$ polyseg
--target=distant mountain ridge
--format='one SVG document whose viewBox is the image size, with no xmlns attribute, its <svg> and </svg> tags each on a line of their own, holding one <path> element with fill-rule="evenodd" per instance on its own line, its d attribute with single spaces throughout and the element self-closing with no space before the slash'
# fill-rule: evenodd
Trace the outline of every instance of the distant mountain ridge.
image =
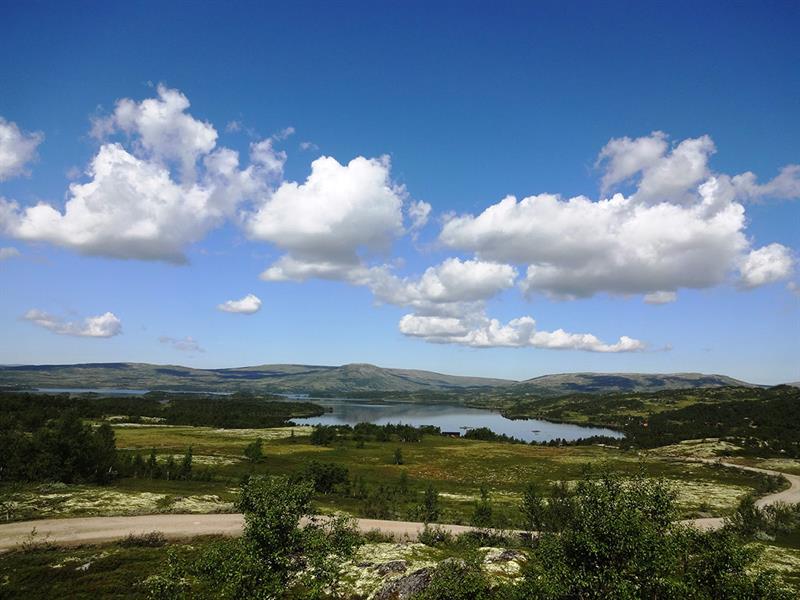
<svg viewBox="0 0 800 600">
<path fill-rule="evenodd" d="M 631 373 L 569 373 L 546 375 L 523 381 L 450 375 L 420 370 L 386 368 L 360 363 L 337 366 L 278 364 L 220 369 L 198 369 L 177 365 L 158 365 L 143 363 L 88 363 L 68 365 L 24 365 L 0 366 L 0 385 L 51 388 L 116 388 L 198 391 L 243 391 L 284 393 L 335 394 L 382 392 L 455 392 L 472 390 L 502 388 L 507 392 L 512 391 L 553 396 L 574 393 L 602 393 L 620 391 L 656 391 L 670 389 L 755 385 L 726 376 L 695 373 L 653 374 Z"/>
<path fill-rule="evenodd" d="M 156 365 L 141 363 L 90 363 L 70 365 L 29 365 L 0 367 L 0 385 L 54 388 L 118 388 L 199 391 L 253 391 L 287 393 L 333 393 L 389 391 L 398 392 L 440 391 L 473 388 L 490 388 L 512 384 L 511 380 L 449 375 L 419 370 L 388 369 L 366 364 L 351 364 L 336 366 L 281 364 L 222 369 L 197 369 L 175 365 Z"/>
<path fill-rule="evenodd" d="M 512 384 L 512 389 L 534 394 L 539 393 L 549 395 L 564 395 L 574 393 L 644 392 L 677 389 L 733 386 L 762 387 L 727 376 L 715 374 L 687 373 L 653 374 L 637 373 L 562 373 L 542 376 Z"/>
</svg>

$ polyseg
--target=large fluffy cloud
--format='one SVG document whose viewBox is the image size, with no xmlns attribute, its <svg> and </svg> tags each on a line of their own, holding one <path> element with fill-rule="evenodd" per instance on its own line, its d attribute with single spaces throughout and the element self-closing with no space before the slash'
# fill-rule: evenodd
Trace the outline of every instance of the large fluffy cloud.
<svg viewBox="0 0 800 600">
<path fill-rule="evenodd" d="M 41 133 L 26 133 L 20 130 L 17 124 L 0 117 L 0 181 L 26 173 L 26 165 L 36 157 L 36 149 L 44 137 Z"/>
<path fill-rule="evenodd" d="M 254 239 L 270 242 L 287 253 L 261 275 L 266 280 L 300 280 L 312 277 L 346 278 L 349 271 L 360 268 L 363 254 L 386 252 L 395 238 L 403 233 L 403 216 L 404 188 L 391 183 L 389 157 L 377 159 L 355 158 L 345 165 L 330 157 L 321 157 L 312 162 L 310 174 L 304 183 L 284 182 L 274 192 L 247 220 L 248 233 Z"/>
<path fill-rule="evenodd" d="M 253 143 L 250 148 L 250 165 L 240 169 L 238 152 L 225 148 L 215 148 L 217 134 L 211 125 L 187 115 L 188 101 L 180 92 L 159 87 L 157 97 L 137 103 L 128 99 L 120 100 L 112 116 L 95 123 L 95 131 L 104 138 L 120 131 L 129 137 L 129 148 L 118 142 L 103 142 L 87 169 L 89 181 L 72 183 L 63 209 L 44 203 L 24 208 L 11 201 L 0 199 L 0 228 L 7 234 L 20 239 L 53 243 L 86 254 L 117 258 L 185 262 L 185 247 L 200 240 L 213 228 L 232 217 L 243 200 L 265 194 L 282 172 L 285 155 L 275 150 L 271 139 Z"/>
<path fill-rule="evenodd" d="M 539 292 L 562 298 L 588 297 L 599 292 L 626 294 L 661 294 L 661 299 L 681 288 L 706 288 L 728 280 L 751 248 L 745 233 L 745 207 L 739 202 L 750 176 L 739 179 L 711 173 L 707 163 L 715 145 L 708 136 L 683 141 L 670 150 L 664 134 L 656 133 L 645 138 L 613 140 L 602 150 L 599 163 L 607 168 L 602 183 L 606 187 L 638 177 L 635 191 L 629 197 L 619 193 L 596 202 L 582 196 L 566 199 L 548 193 L 519 199 L 509 196 L 476 215 L 455 216 L 444 225 L 439 238 L 446 246 L 474 252 L 482 259 L 526 265 L 526 275 L 521 287 L 528 293 Z M 794 172 L 788 167 L 774 180 L 748 195 L 777 189 L 785 195 L 795 193 L 788 182 Z M 788 250 L 784 249 L 761 257 L 781 262 L 772 272 L 786 274 Z M 762 284 L 775 279 L 760 278 Z"/>
<path fill-rule="evenodd" d="M 88 317 L 80 321 L 68 321 L 61 317 L 36 309 L 31 309 L 22 318 L 57 334 L 85 337 L 106 338 L 116 336 L 122 332 L 121 321 L 111 312 L 107 312 L 101 315 Z"/>
<path fill-rule="evenodd" d="M 185 112 L 190 106 L 189 99 L 179 91 L 159 85 L 157 89 L 158 97 L 146 99 L 139 103 L 127 98 L 119 100 L 112 115 L 94 122 L 93 132 L 101 139 L 116 131 L 121 131 L 134 137 L 134 142 L 144 153 L 160 161 L 178 161 L 184 179 L 190 180 L 194 178 L 195 165 L 198 158 L 211 152 L 215 147 L 218 134 L 211 124 L 194 118 Z"/>
<path fill-rule="evenodd" d="M 201 239 L 209 229 L 220 222 L 227 212 L 225 206 L 214 206 L 210 190 L 198 185 L 180 186 L 171 179 L 168 171 L 161 166 L 136 158 L 117 143 L 102 146 L 89 168 L 90 182 L 83 184 L 75 183 L 70 186 L 69 198 L 63 213 L 50 205 L 42 203 L 22 210 L 6 225 L 10 233 L 19 239 L 48 242 L 74 249 L 82 253 L 120 258 L 157 259 L 179 262 L 184 260 L 183 248 L 186 244 Z"/>
<path fill-rule="evenodd" d="M 370 287 L 378 300 L 396 305 L 423 308 L 438 305 L 484 301 L 513 286 L 517 275 L 516 271 L 511 265 L 474 260 L 462 260 L 458 258 L 448 258 L 440 264 L 428 268 L 419 279 L 399 278 L 384 270 L 372 269 L 365 283 Z"/>
</svg>

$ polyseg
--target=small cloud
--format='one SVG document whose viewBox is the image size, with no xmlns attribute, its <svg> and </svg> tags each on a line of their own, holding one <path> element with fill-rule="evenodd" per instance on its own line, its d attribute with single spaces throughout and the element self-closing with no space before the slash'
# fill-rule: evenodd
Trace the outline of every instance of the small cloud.
<svg viewBox="0 0 800 600">
<path fill-rule="evenodd" d="M 220 304 L 217 306 L 218 310 L 225 312 L 241 314 L 254 314 L 260 310 L 262 302 L 258 297 L 253 294 L 249 294 L 238 300 L 230 300 Z"/>
<path fill-rule="evenodd" d="M 659 291 L 647 294 L 643 298 L 646 304 L 657 305 L 672 303 L 677 300 L 677 293 L 673 291 Z"/>
<path fill-rule="evenodd" d="M 161 336 L 157 339 L 163 344 L 170 345 L 173 349 L 184 352 L 206 352 L 199 344 L 199 342 L 190 336 L 178 339 L 167 336 Z"/>
<path fill-rule="evenodd" d="M 793 281 L 787 282 L 786 288 L 794 295 L 800 297 L 800 283 Z M 0 254 L 2 251 L 0 249 Z"/>
<path fill-rule="evenodd" d="M 2 247 L 0 250 L 0 261 L 1 261 L 20 256 L 20 253 L 18 249 L 14 247 Z"/>
<path fill-rule="evenodd" d="M 744 259 L 739 269 L 741 275 L 739 286 L 745 289 L 751 289 L 790 277 L 794 267 L 794 259 L 790 249 L 778 243 L 773 243 L 758 249 L 752 250 Z"/>
<path fill-rule="evenodd" d="M 300 142 L 299 146 L 301 150 L 306 151 L 315 151 L 319 150 L 319 146 L 316 144 L 312 142 L 308 141 L 302 141 L 304 142 Z"/>
<path fill-rule="evenodd" d="M 295 133 L 295 127 L 289 126 L 276 133 L 271 137 L 277 141 L 281 141 L 286 139 Z"/>
<path fill-rule="evenodd" d="M 17 176 L 29 174 L 27 166 L 37 158 L 37 148 L 44 139 L 44 135 L 40 132 L 29 133 L 21 130 L 17 124 L 6 120 L 0 115 L 0 182 Z"/>
<path fill-rule="evenodd" d="M 110 311 L 98 316 L 88 317 L 81 322 L 67 321 L 62 318 L 37 309 L 31 309 L 22 318 L 57 334 L 84 337 L 106 338 L 118 335 L 122 332 L 121 321 Z"/>
<path fill-rule="evenodd" d="M 225 127 L 225 131 L 229 133 L 233 133 L 238 132 L 242 130 L 242 123 L 237 120 L 233 120 L 228 122 Z"/>
<path fill-rule="evenodd" d="M 422 201 L 413 201 L 408 205 L 407 212 L 408 217 L 411 221 L 411 230 L 414 235 L 427 224 L 432 208 L 429 203 Z"/>
</svg>

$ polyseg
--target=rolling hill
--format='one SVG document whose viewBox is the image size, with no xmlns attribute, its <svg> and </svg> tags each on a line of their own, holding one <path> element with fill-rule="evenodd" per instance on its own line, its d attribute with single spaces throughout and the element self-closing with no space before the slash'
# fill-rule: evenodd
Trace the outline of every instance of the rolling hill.
<svg viewBox="0 0 800 600">
<path fill-rule="evenodd" d="M 242 391 L 287 393 L 332 394 L 387 392 L 401 393 L 430 392 L 476 393 L 497 391 L 507 396 L 516 394 L 550 396 L 578 393 L 643 392 L 690 388 L 752 385 L 726 376 L 691 373 L 663 374 L 613 373 L 574 373 L 547 375 L 519 382 L 509 380 L 449 375 L 419 370 L 383 368 L 368 364 L 350 364 L 339 366 L 280 364 L 221 369 L 198 369 L 182 366 L 139 363 L 91 363 L 68 365 L 24 365 L 0 366 L 0 386 L 6 387 L 147 389 L 152 390 L 208 391 Z"/>
<path fill-rule="evenodd" d="M 760 387 L 724 375 L 692 373 L 656 374 L 628 373 L 566 373 L 541 376 L 512 384 L 512 390 L 525 393 L 547 395 L 563 395 L 577 393 L 640 392 L 650 392 L 679 389 L 735 386 L 749 386 Z"/>
<path fill-rule="evenodd" d="M 417 370 L 389 369 L 367 364 L 351 364 L 340 366 L 323 366 L 279 364 L 226 369 L 200 369 L 171 365 L 156 365 L 140 363 L 92 363 L 69 365 L 20 365 L 0 367 L 0 385 L 51 388 L 99 388 L 198 391 L 254 391 L 286 393 L 336 393 L 390 391 L 396 392 L 439 391 L 502 386 L 514 383 L 509 380 L 456 376 Z"/>
</svg>

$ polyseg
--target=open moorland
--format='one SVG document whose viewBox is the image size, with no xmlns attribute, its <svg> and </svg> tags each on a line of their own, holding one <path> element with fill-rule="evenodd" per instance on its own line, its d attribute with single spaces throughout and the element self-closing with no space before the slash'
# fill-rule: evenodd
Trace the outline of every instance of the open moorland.
<svg viewBox="0 0 800 600">
<path fill-rule="evenodd" d="M 54 547 L 33 531 L 38 519 L 102 516 L 240 512 L 242 484 L 262 477 L 283 479 L 295 485 L 310 481 L 309 514 L 346 514 L 362 518 L 460 524 L 500 530 L 530 530 L 524 506 L 531 489 L 539 490 L 548 506 L 567 496 L 588 478 L 611 474 L 615 477 L 664 482 L 674 494 L 674 519 L 737 518 L 745 501 L 787 488 L 786 478 L 733 467 L 733 463 L 792 474 L 800 472 L 796 436 L 788 425 L 798 404 L 798 389 L 778 386 L 770 389 L 741 387 L 558 397 L 503 399 L 503 414 L 612 426 L 626 433 L 626 438 L 528 444 L 478 428 L 458 438 L 443 434 L 438 428 L 363 424 L 353 427 L 296 426 L 290 419 L 321 413 L 312 400 L 290 401 L 282 397 L 253 395 L 217 396 L 156 393 L 135 397 L 8 392 L 0 395 L 3 406 L 3 482 L 0 486 L 2 517 L 6 522 L 32 521 L 30 540 L 0 559 L 8 591 L 55 594 L 71 589 L 73 597 L 87 597 L 99 592 L 139 598 L 147 594 L 140 582 L 160 569 L 169 547 L 179 556 L 224 543 L 215 538 L 63 548 Z M 369 597 L 393 579 L 355 566 L 377 556 L 384 562 L 405 561 L 404 573 L 428 568 L 448 558 L 462 559 L 482 547 L 482 560 L 496 550 L 528 551 L 508 538 L 458 543 L 393 542 L 379 537 L 365 540 L 358 550 L 361 561 L 350 561 L 350 597 Z M 759 561 L 783 574 L 783 581 L 793 586 L 800 576 L 800 540 L 793 526 L 747 542 L 765 550 Z M 521 567 L 485 559 L 484 570 L 501 579 Z M 487 402 L 487 390 L 471 395 L 469 402 Z"/>
</svg>

